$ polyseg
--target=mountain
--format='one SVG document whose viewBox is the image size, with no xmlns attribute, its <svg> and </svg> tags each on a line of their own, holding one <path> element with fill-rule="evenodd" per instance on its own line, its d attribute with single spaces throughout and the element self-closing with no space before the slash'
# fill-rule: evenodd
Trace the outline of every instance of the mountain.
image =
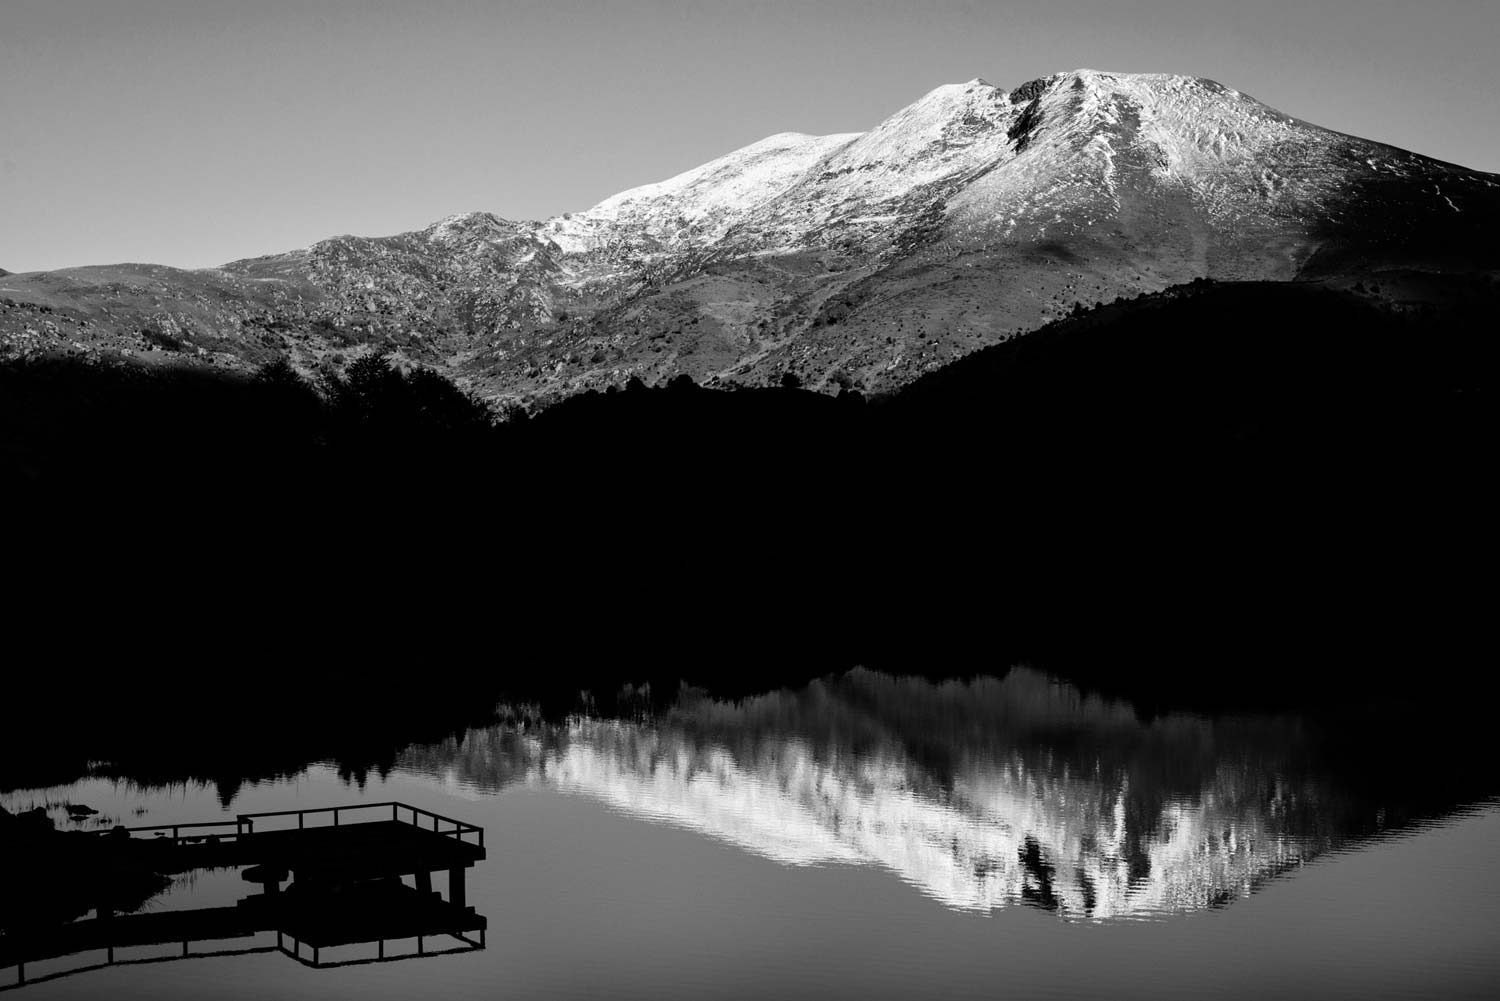
<svg viewBox="0 0 1500 1001">
<path fill-rule="evenodd" d="M 684 373 L 707 385 L 768 385 L 791 373 L 811 389 L 894 390 L 957 359 L 1085 306 L 1159 290 L 1196 279 L 1280 281 L 1313 278 L 1334 286 L 1379 281 L 1396 303 L 1423 300 L 1435 275 L 1488 273 L 1500 269 L 1500 253 L 1486 237 L 1500 220 L 1500 178 L 1301 122 L 1211 80 L 1079 70 L 1033 81 L 1008 92 L 980 80 L 938 88 L 866 132 L 825 137 L 779 134 L 667 180 L 622 192 L 582 212 L 538 222 L 507 221 L 484 212 L 451 217 L 415 232 L 380 238 L 337 237 L 300 250 L 193 271 L 134 263 L 7 276 L 0 283 L 0 354 L 64 353 L 244 369 L 286 354 L 304 371 L 340 366 L 372 347 L 434 366 L 487 396 L 531 404 L 640 377 L 652 384 Z"/>
</svg>

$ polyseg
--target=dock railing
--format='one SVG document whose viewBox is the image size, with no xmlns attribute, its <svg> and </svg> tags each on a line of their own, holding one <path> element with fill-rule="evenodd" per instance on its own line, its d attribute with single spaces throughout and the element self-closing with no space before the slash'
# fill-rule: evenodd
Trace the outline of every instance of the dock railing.
<svg viewBox="0 0 1500 1001">
<path fill-rule="evenodd" d="M 341 806 L 279 811 L 266 811 L 237 815 L 238 833 L 254 834 L 256 820 L 283 817 L 297 817 L 297 829 L 306 829 L 308 816 L 331 814 L 331 826 L 340 826 L 342 817 L 352 813 L 382 811 L 382 816 L 375 818 L 367 817 L 355 822 L 366 822 L 370 819 L 385 819 L 383 812 L 389 810 L 389 820 L 408 823 L 416 827 L 463 841 L 470 835 L 476 837 L 475 844 L 484 847 L 484 831 L 482 827 L 448 817 L 403 802 L 387 801 L 374 803 L 363 803 Z"/>
<path fill-rule="evenodd" d="M 234 820 L 155 825 L 125 828 L 131 835 L 148 834 L 164 838 L 169 836 L 174 843 L 232 842 L 253 835 L 256 831 L 256 822 L 285 817 L 296 817 L 296 829 L 305 829 L 309 826 L 339 826 L 346 815 L 364 813 L 355 823 L 381 820 L 408 823 L 418 828 L 466 842 L 471 834 L 480 848 L 484 847 L 484 831 L 482 827 L 448 817 L 403 802 L 388 801 L 337 806 L 238 814 Z M 317 815 L 331 815 L 331 823 L 308 825 L 308 817 Z M 112 830 L 102 827 L 90 833 L 108 835 Z M 289 826 L 272 830 L 290 830 Z M 378 810 L 379 816 L 368 816 Z"/>
</svg>

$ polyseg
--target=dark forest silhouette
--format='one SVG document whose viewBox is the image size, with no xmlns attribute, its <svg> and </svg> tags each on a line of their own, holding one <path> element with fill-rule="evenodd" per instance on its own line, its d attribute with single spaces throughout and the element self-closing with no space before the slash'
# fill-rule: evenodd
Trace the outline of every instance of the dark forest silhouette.
<svg viewBox="0 0 1500 1001">
<path fill-rule="evenodd" d="M 715 500 L 738 515 L 752 502 L 797 497 L 919 500 L 946 490 L 990 490 L 999 478 L 1014 484 L 1014 495 L 1114 488 L 1129 476 L 1137 493 L 1164 493 L 1191 482 L 1309 479 L 1309 484 L 1336 490 L 1349 476 L 1394 479 L 1420 471 L 1458 483 L 1480 472 L 1476 449 L 1486 443 L 1492 296 L 1437 311 L 1394 312 L 1350 293 L 1293 284 L 1216 285 L 1206 282 L 1089 311 L 957 361 L 895 394 L 867 400 L 853 391 L 834 397 L 798 390 L 794 376 L 775 388 L 701 389 L 684 375 L 654 389 L 633 378 L 623 389 L 576 395 L 534 417 L 503 421 L 431 368 L 404 369 L 387 355 L 369 354 L 311 383 L 278 359 L 250 378 L 228 372 L 94 365 L 52 358 L 0 367 L 5 482 L 12 497 L 66 502 L 74 492 L 114 490 L 145 499 L 217 483 L 255 494 L 326 489 L 330 500 L 376 482 L 419 499 L 428 492 L 409 475 L 434 473 L 438 485 L 524 492 L 586 507 L 607 487 L 614 502 L 646 509 L 674 495 L 718 487 L 732 492 Z"/>
<path fill-rule="evenodd" d="M 1022 659 L 1160 705 L 1338 700 L 1356 683 L 1383 697 L 1422 694 L 1380 687 L 1386 667 L 1431 664 L 1433 683 L 1491 661 L 1475 574 L 1488 560 L 1493 295 L 1482 291 L 1442 309 L 1394 310 L 1363 295 L 1306 284 L 1199 285 L 1100 308 L 970 356 L 889 397 L 827 396 L 787 386 L 709 391 L 685 379 L 576 396 L 533 417 L 502 421 L 439 375 L 368 355 L 316 387 L 279 362 L 252 377 L 36 361 L 0 367 L 0 476 L 7 499 L 15 661 L 43 688 L 36 727 L 69 712 L 89 726 L 139 715 L 219 726 L 192 706 L 216 700 L 247 736 L 273 718 L 285 722 L 289 762 L 372 738 L 371 762 L 388 757 L 390 730 L 416 706 L 433 707 L 432 726 L 495 695 L 573 696 L 588 684 L 694 681 L 745 694 L 856 665 L 939 676 L 1001 671 Z"/>
</svg>

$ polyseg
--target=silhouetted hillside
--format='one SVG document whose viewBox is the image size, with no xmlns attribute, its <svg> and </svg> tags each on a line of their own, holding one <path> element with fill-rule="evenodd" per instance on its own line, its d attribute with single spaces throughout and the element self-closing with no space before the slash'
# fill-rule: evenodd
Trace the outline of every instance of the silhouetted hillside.
<svg viewBox="0 0 1500 1001">
<path fill-rule="evenodd" d="M 945 445 L 967 449 L 980 428 L 1005 446 L 1007 458 L 1073 478 L 1146 471 L 1165 481 L 1193 479 L 1208 474 L 1282 481 L 1304 475 L 1335 489 L 1344 475 L 1395 475 L 1415 471 L 1405 463 L 1421 462 L 1435 475 L 1461 477 L 1478 471 L 1474 449 L 1489 437 L 1481 419 L 1488 397 L 1493 349 L 1484 333 L 1497 298 L 1495 288 L 1478 285 L 1447 307 L 1393 308 L 1373 294 L 1298 283 L 1197 284 L 1080 313 L 1038 332 L 975 353 L 925 377 L 887 401 L 881 418 L 898 435 L 945 462 L 961 457 Z"/>
<path fill-rule="evenodd" d="M 110 494 L 114 502 L 145 507 L 177 497 L 225 491 L 241 500 L 274 501 L 293 489 L 307 497 L 357 484 L 362 466 L 406 466 L 427 464 L 433 456 L 484 447 L 479 439 L 492 423 L 488 411 L 434 372 L 418 368 L 405 372 L 378 355 L 367 355 L 351 365 L 347 375 L 325 378 L 321 395 L 282 360 L 266 365 L 254 377 L 202 370 L 95 364 L 52 358 L 0 366 L 0 482 L 14 495 L 55 503 Z"/>
<path fill-rule="evenodd" d="M 1492 350 L 1486 333 L 1495 295 L 1484 285 L 1462 288 L 1444 308 L 1397 309 L 1372 293 L 1307 285 L 1203 283 L 1080 315 L 958 362 L 895 395 L 866 403 L 769 390 L 716 394 L 689 388 L 579 397 L 549 411 L 516 436 L 539 506 L 587 533 L 592 520 L 645 532 L 660 547 L 748 603 L 720 612 L 731 623 L 782 621 L 788 636 L 826 638 L 888 668 L 924 659 L 960 661 L 1005 647 L 1091 666 L 1102 682 L 1144 662 L 1180 687 L 1168 664 L 1256 663 L 1271 655 L 1333 672 L 1368 653 L 1470 658 L 1480 608 L 1467 578 L 1492 506 L 1481 457 L 1490 451 Z"/>
<path fill-rule="evenodd" d="M 198 487 L 211 475 L 267 489 L 301 482 L 313 464 L 322 490 L 364 486 L 363 474 L 422 495 L 408 467 L 431 467 L 445 485 L 506 488 L 499 504 L 523 494 L 592 509 L 607 483 L 612 506 L 652 510 L 687 491 L 722 489 L 711 503 L 726 518 L 752 515 L 754 502 L 836 497 L 922 498 L 939 489 L 987 489 L 999 478 L 1044 477 L 1010 493 L 1006 504 L 1128 474 L 1140 490 L 1215 476 L 1263 478 L 1270 485 L 1303 475 L 1337 489 L 1345 476 L 1400 476 L 1419 463 L 1432 475 L 1459 477 L 1479 472 L 1473 450 L 1484 444 L 1491 348 L 1484 334 L 1498 295 L 1485 285 L 1446 307 L 1395 308 L 1368 295 L 1306 283 L 1199 284 L 1097 308 L 962 359 L 896 393 L 867 402 L 855 392 L 833 397 L 799 391 L 792 378 L 780 389 L 703 390 L 685 376 L 651 390 L 636 379 L 623 391 L 581 393 L 537 416 L 493 426 L 492 415 L 433 370 L 402 368 L 371 354 L 314 388 L 280 360 L 251 378 L 184 370 L 40 361 L 3 366 L 4 475 L 16 488 L 41 493 L 113 485 L 141 494 Z"/>
</svg>

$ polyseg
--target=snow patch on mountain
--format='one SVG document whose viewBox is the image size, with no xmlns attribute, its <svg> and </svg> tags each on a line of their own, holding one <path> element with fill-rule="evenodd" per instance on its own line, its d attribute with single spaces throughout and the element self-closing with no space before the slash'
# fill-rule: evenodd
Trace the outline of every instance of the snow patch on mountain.
<svg viewBox="0 0 1500 1001">
<path fill-rule="evenodd" d="M 977 80 L 970 83 L 940 86 L 851 143 L 823 165 L 829 184 L 843 195 L 880 200 L 981 164 L 1003 153 L 1007 142 L 1002 127 L 1015 112 L 1004 91 Z"/>
<path fill-rule="evenodd" d="M 965 84 L 943 85 L 833 152 L 789 189 L 748 215 L 739 239 L 756 246 L 781 243 L 791 248 L 809 242 L 825 242 L 846 235 L 845 228 L 919 210 L 950 187 L 987 170 L 1008 156 L 1011 143 L 1006 130 L 1017 113 L 1004 91 L 976 78 Z"/>
<path fill-rule="evenodd" d="M 857 134 L 814 136 L 797 133 L 780 133 L 663 181 L 644 185 L 611 196 L 585 212 L 566 214 L 545 222 L 540 233 L 568 254 L 597 250 L 622 239 L 648 240 L 667 245 L 691 240 L 700 243 L 712 242 L 748 211 L 782 193 L 819 161 L 856 138 Z"/>
</svg>

